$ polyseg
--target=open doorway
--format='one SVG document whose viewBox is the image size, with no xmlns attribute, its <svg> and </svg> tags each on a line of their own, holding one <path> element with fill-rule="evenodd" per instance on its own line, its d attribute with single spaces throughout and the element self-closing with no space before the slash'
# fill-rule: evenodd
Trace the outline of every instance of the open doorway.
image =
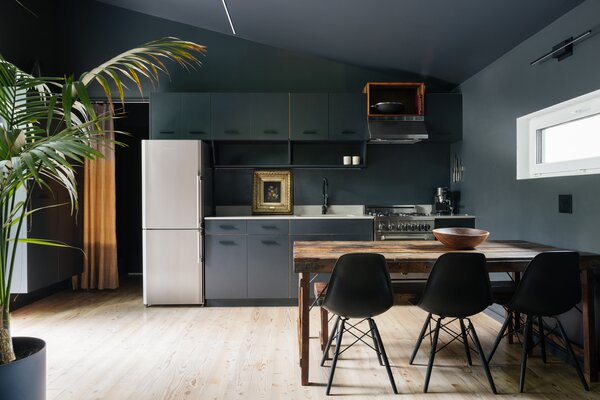
<svg viewBox="0 0 600 400">
<path fill-rule="evenodd" d="M 115 119 L 115 130 L 129 132 L 130 136 L 120 135 L 116 138 L 127 146 L 116 146 L 116 230 L 118 263 L 120 275 L 141 274 L 143 269 L 142 258 L 142 215 L 141 208 L 142 200 L 141 141 L 149 138 L 149 103 L 126 103 L 124 117 Z"/>
</svg>

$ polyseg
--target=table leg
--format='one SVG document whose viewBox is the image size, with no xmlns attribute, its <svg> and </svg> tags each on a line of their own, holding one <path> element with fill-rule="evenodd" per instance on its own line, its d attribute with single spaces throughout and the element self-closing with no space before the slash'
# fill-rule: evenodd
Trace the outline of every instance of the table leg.
<svg viewBox="0 0 600 400">
<path fill-rule="evenodd" d="M 584 373 L 588 382 L 594 382 L 598 380 L 598 359 L 596 339 L 594 300 L 594 282 L 593 269 L 581 271 L 582 293 L 583 330 L 584 364 Z"/>
<path fill-rule="evenodd" d="M 299 345 L 300 357 L 301 379 L 301 383 L 304 387 L 309 384 L 309 318 L 310 296 L 309 290 L 310 288 L 310 273 L 303 272 L 299 276 L 299 296 L 298 300 L 299 314 Z"/>
<path fill-rule="evenodd" d="M 513 344 L 517 329 L 520 329 L 520 314 L 513 311 L 513 318 L 511 323 L 509 324 L 508 329 L 509 334 L 508 339 L 509 344 Z M 521 272 L 511 272 L 512 279 L 516 287 L 520 280 Z M 508 310 L 505 314 L 505 317 L 508 317 Z"/>
</svg>

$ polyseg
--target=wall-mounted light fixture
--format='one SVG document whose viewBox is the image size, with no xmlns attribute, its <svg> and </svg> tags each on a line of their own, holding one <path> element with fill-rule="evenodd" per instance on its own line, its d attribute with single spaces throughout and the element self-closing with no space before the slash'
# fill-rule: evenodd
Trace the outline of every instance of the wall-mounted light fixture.
<svg viewBox="0 0 600 400">
<path fill-rule="evenodd" d="M 533 66 L 543 62 L 550 58 L 554 58 L 560 61 L 572 55 L 573 53 L 573 45 L 579 42 L 588 37 L 593 33 L 591 29 L 587 31 L 574 38 L 570 37 L 552 47 L 552 50 L 539 58 L 531 62 L 530 65 Z"/>
</svg>

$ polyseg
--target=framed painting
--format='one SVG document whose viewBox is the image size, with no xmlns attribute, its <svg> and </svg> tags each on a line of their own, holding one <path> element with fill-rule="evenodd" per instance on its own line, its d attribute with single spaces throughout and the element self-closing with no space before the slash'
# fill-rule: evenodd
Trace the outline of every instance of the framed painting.
<svg viewBox="0 0 600 400">
<path fill-rule="evenodd" d="M 256 170 L 253 175 L 253 189 L 252 214 L 292 214 L 293 209 L 292 198 L 292 176 L 291 171 L 279 170 Z"/>
</svg>

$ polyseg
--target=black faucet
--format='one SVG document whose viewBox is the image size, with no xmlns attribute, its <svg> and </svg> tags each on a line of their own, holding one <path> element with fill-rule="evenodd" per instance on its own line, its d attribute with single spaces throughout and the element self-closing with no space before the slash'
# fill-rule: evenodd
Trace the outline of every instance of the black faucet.
<svg viewBox="0 0 600 400">
<path fill-rule="evenodd" d="M 329 206 L 328 203 L 328 181 L 326 177 L 324 177 L 323 180 L 323 188 L 322 192 L 323 196 L 322 213 L 324 216 L 327 212 L 327 210 Z"/>
</svg>

